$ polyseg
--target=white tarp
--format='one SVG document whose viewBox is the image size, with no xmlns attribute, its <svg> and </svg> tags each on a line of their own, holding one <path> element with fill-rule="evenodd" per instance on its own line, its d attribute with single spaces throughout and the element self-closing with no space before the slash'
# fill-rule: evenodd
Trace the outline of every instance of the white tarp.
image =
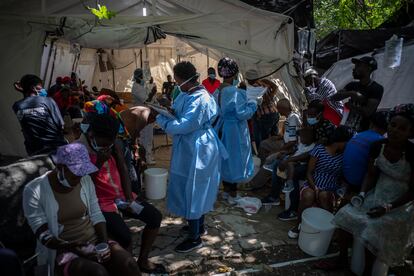
<svg viewBox="0 0 414 276">
<path fill-rule="evenodd" d="M 401 62 L 400 66 L 394 69 L 384 68 L 384 52 L 377 53 L 374 56 L 378 64 L 378 69 L 373 72 L 373 79 L 384 87 L 384 94 L 378 109 L 387 109 L 403 103 L 414 103 L 414 94 L 413 90 L 414 86 L 414 79 L 413 75 L 414 69 L 414 43 L 403 47 Z M 351 62 L 351 58 L 343 60 L 341 60 L 335 63 L 324 75 L 333 82 L 338 90 L 342 89 L 345 85 L 353 80 L 352 73 L 353 65 Z M 354 57 L 356 58 L 371 55 L 372 53 L 367 54 Z"/>
<path fill-rule="evenodd" d="M 63 39 L 71 43 L 78 43 L 85 48 L 119 49 L 124 48 L 142 48 L 146 39 L 148 44 L 154 41 L 153 36 L 155 31 L 173 35 L 189 43 L 212 49 L 212 56 L 226 55 L 236 58 L 243 72 L 251 68 L 256 68 L 262 73 L 268 73 L 291 61 L 293 52 L 294 25 L 291 19 L 286 16 L 258 9 L 236 0 L 184 0 L 176 1 L 160 0 L 134 1 L 128 0 L 100 1 L 110 9 L 117 12 L 117 17 L 98 23 L 85 6 L 95 7 L 97 1 L 87 0 L 83 1 L 75 0 L 2 0 L 0 4 L 1 30 L 2 41 L 0 55 L 2 62 L 2 99 L 0 103 L 4 113 L 0 120 L 2 129 L 0 136 L 0 154 L 24 155 L 23 139 L 16 119 L 11 109 L 12 104 L 21 96 L 12 89 L 12 84 L 24 74 L 33 73 L 40 75 L 40 65 L 42 57 L 42 44 L 47 31 L 55 31 L 65 16 L 66 20 Z M 274 75 L 282 79 L 293 99 L 298 98 L 297 84 L 286 66 Z M 56 69 L 63 71 L 69 68 L 70 60 L 66 60 L 59 64 L 55 64 Z M 86 62 L 79 67 L 86 75 L 92 65 Z M 142 16 L 143 6 L 146 5 L 148 16 Z M 71 59 L 68 55 L 65 59 Z"/>
</svg>

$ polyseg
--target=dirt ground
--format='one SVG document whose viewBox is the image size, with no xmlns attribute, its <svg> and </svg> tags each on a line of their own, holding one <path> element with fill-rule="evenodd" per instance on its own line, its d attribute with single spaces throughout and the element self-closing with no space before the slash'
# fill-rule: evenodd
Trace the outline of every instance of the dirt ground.
<svg viewBox="0 0 414 276">
<path fill-rule="evenodd" d="M 317 270 L 312 267 L 317 261 L 308 261 L 279 266 L 283 263 L 311 258 L 298 247 L 296 240 L 289 239 L 287 235 L 288 230 L 294 226 L 295 222 L 283 222 L 278 220 L 277 216 L 283 209 L 279 206 L 275 206 L 268 210 L 263 208 L 256 214 L 248 214 L 240 208 L 229 205 L 218 197 L 215 209 L 206 216 L 206 223 L 208 227 L 208 234 L 202 238 L 205 246 L 193 252 L 181 254 L 174 251 L 174 247 L 185 238 L 181 230 L 185 223 L 182 218 L 176 217 L 168 213 L 165 200 L 150 201 L 161 210 L 164 216 L 159 236 L 156 241 L 151 256 L 152 261 L 162 263 L 167 267 L 171 275 L 282 275 L 337 276 L 354 275 L 350 272 L 341 270 L 328 272 Z M 171 149 L 171 140 L 164 135 L 156 135 L 154 140 L 155 156 L 157 163 L 154 167 L 169 168 Z M 128 223 L 134 235 L 134 255 L 138 255 L 140 244 L 140 232 L 143 228 L 143 224 L 135 220 L 129 220 Z M 394 275 L 414 275 L 414 270 L 407 265 L 403 268 L 394 269 Z M 262 190 L 251 192 L 241 192 L 241 196 L 250 196 L 261 197 L 267 193 L 269 188 L 263 188 Z M 332 254 L 338 252 L 336 244 L 332 242 L 327 254 Z"/>
</svg>

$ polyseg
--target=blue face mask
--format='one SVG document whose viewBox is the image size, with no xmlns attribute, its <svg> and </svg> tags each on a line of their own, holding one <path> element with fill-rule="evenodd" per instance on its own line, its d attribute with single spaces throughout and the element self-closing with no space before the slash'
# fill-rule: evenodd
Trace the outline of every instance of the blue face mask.
<svg viewBox="0 0 414 276">
<path fill-rule="evenodd" d="M 239 84 L 239 80 L 237 79 L 233 79 L 233 83 L 232 84 L 233 86 L 237 86 Z"/>
<path fill-rule="evenodd" d="M 316 118 L 309 117 L 311 118 L 309 118 L 308 116 L 307 121 L 309 125 L 315 125 L 320 121 Z"/>
<path fill-rule="evenodd" d="M 209 74 L 209 76 L 208 74 L 209 78 L 214 80 L 216 77 L 216 75 L 214 74 Z"/>
<path fill-rule="evenodd" d="M 87 133 L 87 132 L 89 128 L 89 124 L 83 123 L 80 124 L 80 128 L 82 132 L 83 133 Z"/>
<path fill-rule="evenodd" d="M 47 91 L 45 91 L 47 90 L 43 88 L 39 90 L 36 90 L 38 96 L 45 97 L 49 96 L 48 95 Z"/>
</svg>

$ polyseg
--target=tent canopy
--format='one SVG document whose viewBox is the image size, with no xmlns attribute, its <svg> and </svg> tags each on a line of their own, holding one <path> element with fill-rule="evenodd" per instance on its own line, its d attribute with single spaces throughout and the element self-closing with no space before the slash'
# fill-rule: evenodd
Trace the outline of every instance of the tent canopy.
<svg viewBox="0 0 414 276">
<path fill-rule="evenodd" d="M 3 74 L 3 80 L 1 84 L 2 97 L 1 106 L 5 114 L 0 119 L 3 130 L 0 136 L 0 153 L 4 154 L 24 156 L 23 139 L 18 122 L 11 109 L 12 104 L 22 96 L 14 91 L 12 84 L 24 74 L 33 73 L 39 75 L 44 42 L 46 32 L 54 32 L 58 29 L 63 30 L 63 39 L 71 43 L 79 43 L 82 47 L 115 49 L 138 48 L 155 41 L 166 34 L 173 35 L 183 40 L 195 48 L 208 47 L 212 57 L 230 56 L 238 61 L 242 73 L 251 68 L 256 68 L 264 75 L 281 68 L 278 72 L 274 74 L 274 79 L 282 79 L 293 99 L 297 104 L 299 97 L 299 91 L 290 63 L 292 59 L 294 38 L 294 24 L 290 17 L 258 9 L 236 0 L 182 0 L 178 1 L 162 0 L 136 0 L 98 1 L 118 14 L 113 19 L 100 22 L 92 15 L 86 7 L 95 7 L 96 1 L 62 0 L 2 0 L 0 6 L 1 59 L 0 69 Z M 143 16 L 143 7 L 146 8 L 148 16 Z"/>
</svg>

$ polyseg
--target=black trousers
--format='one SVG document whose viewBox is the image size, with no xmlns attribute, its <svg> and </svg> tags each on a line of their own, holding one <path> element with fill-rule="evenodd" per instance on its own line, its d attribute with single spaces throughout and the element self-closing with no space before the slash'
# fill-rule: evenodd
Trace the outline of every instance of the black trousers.
<svg viewBox="0 0 414 276">
<path fill-rule="evenodd" d="M 131 244 L 131 235 L 129 227 L 125 224 L 124 220 L 121 215 L 115 212 L 102 212 L 106 220 L 106 223 L 108 234 L 124 248 L 128 248 Z M 126 211 L 121 211 L 124 216 L 134 218 L 140 220 L 146 224 L 145 229 L 156 229 L 160 227 L 162 218 L 162 213 L 152 205 L 146 202 L 139 202 L 144 207 L 139 215 Z"/>
</svg>

